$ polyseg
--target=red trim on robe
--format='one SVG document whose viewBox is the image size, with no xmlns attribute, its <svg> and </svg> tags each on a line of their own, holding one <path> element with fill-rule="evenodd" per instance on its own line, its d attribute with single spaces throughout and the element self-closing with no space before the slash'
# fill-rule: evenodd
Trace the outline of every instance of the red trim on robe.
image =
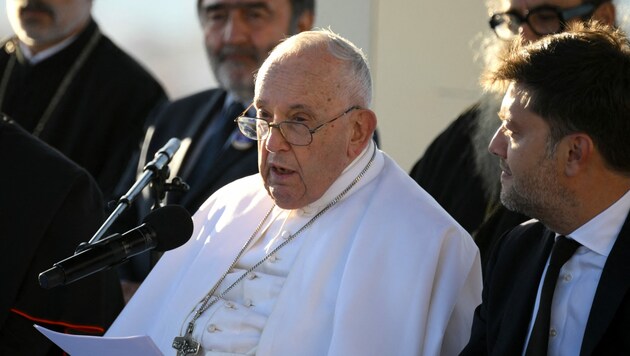
<svg viewBox="0 0 630 356">
<path fill-rule="evenodd" d="M 105 330 L 103 327 L 90 325 L 73 324 L 71 323 L 61 321 L 57 321 L 39 318 L 29 315 L 24 312 L 14 308 L 11 308 L 10 311 L 30 320 L 35 322 L 40 323 L 51 325 L 62 326 L 64 329 L 64 333 L 70 333 L 70 331 L 77 331 L 83 333 L 96 334 L 100 335 L 104 334 Z"/>
</svg>

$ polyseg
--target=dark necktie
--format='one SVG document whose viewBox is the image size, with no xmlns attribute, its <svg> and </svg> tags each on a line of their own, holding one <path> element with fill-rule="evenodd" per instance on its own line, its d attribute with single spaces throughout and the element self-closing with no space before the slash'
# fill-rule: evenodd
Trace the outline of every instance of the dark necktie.
<svg viewBox="0 0 630 356">
<path fill-rule="evenodd" d="M 535 321 L 526 350 L 526 356 L 542 356 L 547 355 L 550 327 L 550 318 L 553 295 L 561 267 L 568 261 L 581 244 L 573 239 L 569 239 L 564 236 L 559 236 L 552 249 L 549 265 L 546 272 L 541 292 L 538 310 Z"/>
<path fill-rule="evenodd" d="M 233 120 L 244 111 L 244 106 L 238 102 L 234 102 L 222 109 L 222 111 L 207 128 L 207 132 L 201 135 L 199 144 L 202 145 L 202 149 L 189 176 L 186 181 L 194 190 L 199 186 L 204 185 L 204 181 L 215 165 L 215 161 L 219 156 L 232 132 L 237 127 Z"/>
</svg>

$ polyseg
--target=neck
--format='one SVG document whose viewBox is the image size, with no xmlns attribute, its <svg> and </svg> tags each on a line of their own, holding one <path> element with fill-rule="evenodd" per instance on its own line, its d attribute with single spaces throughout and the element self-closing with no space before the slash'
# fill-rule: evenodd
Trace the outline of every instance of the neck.
<svg viewBox="0 0 630 356">
<path fill-rule="evenodd" d="M 625 194 L 630 190 L 630 177 L 626 176 L 610 171 L 599 173 L 597 179 L 585 180 L 577 183 L 571 191 L 575 192 L 575 199 L 569 200 L 573 202 L 566 205 L 563 210 L 558 214 L 554 214 L 556 219 L 540 220 L 551 230 L 561 234 L 567 235 L 574 231 L 603 212 L 615 203 Z"/>
</svg>

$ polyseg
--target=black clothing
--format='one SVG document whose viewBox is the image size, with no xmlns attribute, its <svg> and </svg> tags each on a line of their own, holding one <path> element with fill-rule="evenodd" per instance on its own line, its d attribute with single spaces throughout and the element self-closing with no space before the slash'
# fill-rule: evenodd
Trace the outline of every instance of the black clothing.
<svg viewBox="0 0 630 356">
<path fill-rule="evenodd" d="M 72 333 L 103 334 L 123 307 L 122 294 L 117 274 L 113 270 L 100 272 L 68 285 L 56 287 L 49 290 L 41 288 L 38 283 L 39 273 L 52 267 L 54 263 L 72 255 L 79 244 L 90 239 L 102 222 L 104 217 L 102 197 L 95 182 L 87 172 L 53 149 L 20 128 L 4 119 L 0 119 L 0 163 L 5 168 L 0 176 L 0 252 L 2 256 L 0 263 L 3 285 L 0 295 L 0 355 L 61 355 L 61 351 L 33 327 L 34 323 L 61 332 Z"/>
<path fill-rule="evenodd" d="M 212 89 L 178 100 L 168 105 L 159 113 L 154 122 L 154 134 L 149 138 L 147 154 L 142 157 L 138 167 L 144 166 L 165 143 L 172 137 L 179 138 L 183 143 L 170 165 L 171 176 L 179 176 L 186 181 L 192 169 L 197 164 L 199 156 L 195 157 L 191 155 L 198 148 L 198 140 L 208 128 L 218 112 L 222 110 L 226 99 L 226 92 L 220 89 Z M 236 123 L 230 122 L 230 134 L 225 142 L 214 146 L 220 148 L 212 168 L 202 184 L 195 186 L 191 186 L 188 192 L 172 192 L 168 194 L 166 202 L 170 204 L 180 204 L 193 214 L 198 208 L 210 195 L 223 186 L 241 177 L 257 173 L 257 146 L 255 141 L 244 138 L 238 129 Z"/>
<path fill-rule="evenodd" d="M 475 310 L 471 338 L 461 355 L 520 355 L 524 347 L 540 281 L 556 234 L 547 229 L 539 222 L 532 220 L 513 229 L 498 241 L 497 248 L 492 253 L 485 272 L 481 305 Z M 630 355 L 630 277 L 630 215 L 626 220 L 606 261 L 595 294 L 582 342 L 580 355 Z"/>
<path fill-rule="evenodd" d="M 112 198 L 113 191 L 141 138 L 146 119 L 157 104 L 167 98 L 160 84 L 149 73 L 105 36 L 100 34 L 97 24 L 92 20 L 87 28 L 68 46 L 50 57 L 34 65 L 28 64 L 14 38 L 2 45 L 0 52 L 0 82 L 9 78 L 4 95 L 0 92 L 1 110 L 23 127 L 57 149 L 91 173 L 99 185 L 106 199 Z M 92 41 L 97 41 L 63 94 L 40 134 L 34 131 L 69 70 Z"/>
<path fill-rule="evenodd" d="M 470 233 L 474 231 L 482 224 L 488 204 L 488 200 L 485 195 L 481 179 L 475 170 L 475 161 L 473 153 L 471 132 L 472 133 L 478 113 L 476 105 L 467 110 L 446 128 L 429 146 L 422 157 L 414 166 L 410 174 L 415 181 L 419 184 L 465 229 Z"/>
</svg>

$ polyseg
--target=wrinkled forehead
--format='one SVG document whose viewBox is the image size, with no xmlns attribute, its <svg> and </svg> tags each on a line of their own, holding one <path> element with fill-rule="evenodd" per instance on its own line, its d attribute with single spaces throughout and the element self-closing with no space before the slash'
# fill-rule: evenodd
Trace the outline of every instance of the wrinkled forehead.
<svg viewBox="0 0 630 356">
<path fill-rule="evenodd" d="M 276 53 L 272 53 L 265 61 L 256 75 L 255 92 L 256 96 L 270 87 L 280 87 L 286 90 L 301 92 L 305 95 L 315 95 L 333 92 L 339 87 L 340 78 L 344 76 L 343 68 L 344 64 L 324 50 L 310 47 Z"/>
</svg>

